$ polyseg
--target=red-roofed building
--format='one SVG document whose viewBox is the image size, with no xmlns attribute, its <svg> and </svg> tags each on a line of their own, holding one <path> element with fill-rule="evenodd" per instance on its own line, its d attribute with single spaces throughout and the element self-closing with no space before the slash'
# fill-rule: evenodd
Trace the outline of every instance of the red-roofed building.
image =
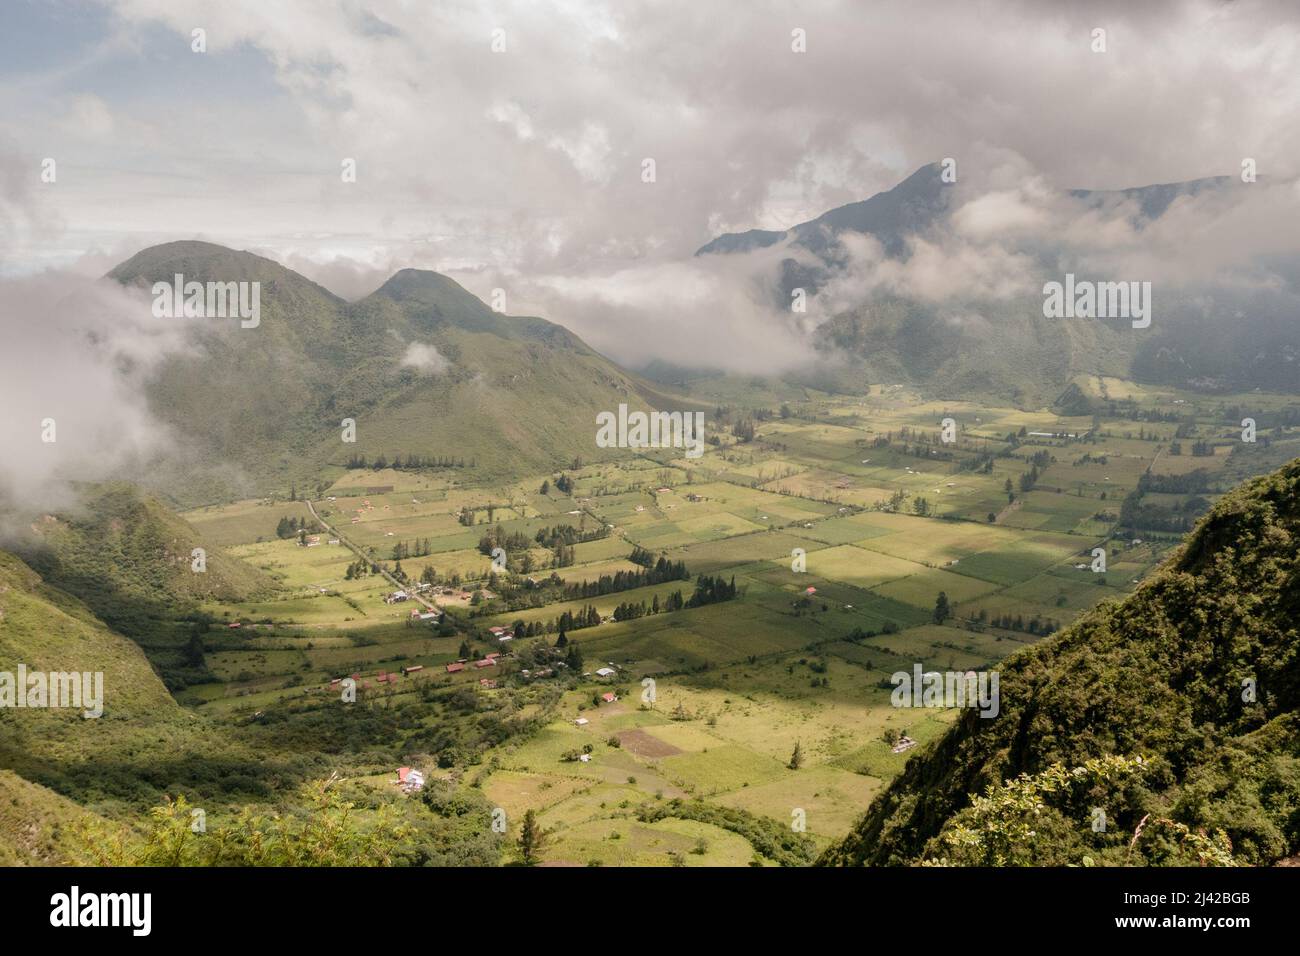
<svg viewBox="0 0 1300 956">
<path fill-rule="evenodd" d="M 482 668 L 496 665 L 496 660 L 493 658 L 484 658 L 486 659 L 479 660 L 474 663 L 477 668 Z"/>
<path fill-rule="evenodd" d="M 465 666 L 463 663 L 457 662 L 446 664 L 446 669 L 447 673 L 456 673 L 464 670 Z"/>
<path fill-rule="evenodd" d="M 618 700 L 617 696 L 613 692 L 609 692 L 602 695 L 601 698 L 605 703 L 612 703 Z"/>
</svg>

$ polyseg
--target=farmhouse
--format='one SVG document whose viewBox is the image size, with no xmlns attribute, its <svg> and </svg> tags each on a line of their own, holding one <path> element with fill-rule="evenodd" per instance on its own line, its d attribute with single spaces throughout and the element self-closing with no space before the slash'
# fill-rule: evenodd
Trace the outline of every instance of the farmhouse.
<svg viewBox="0 0 1300 956">
<path fill-rule="evenodd" d="M 915 746 L 917 742 L 906 735 L 902 735 L 891 749 L 894 754 L 901 753 Z"/>
<path fill-rule="evenodd" d="M 409 599 L 409 594 L 404 590 L 399 590 L 388 594 L 385 598 L 385 603 L 391 604 L 403 602 Z"/>
<path fill-rule="evenodd" d="M 496 689 L 497 685 L 496 680 L 485 678 L 481 678 L 479 681 L 480 685 L 486 689 Z"/>
<path fill-rule="evenodd" d="M 414 665 L 412 666 L 402 668 L 402 672 L 403 676 L 408 676 L 413 673 L 421 671 L 424 669 L 423 665 Z"/>
<path fill-rule="evenodd" d="M 397 770 L 398 782 L 399 786 L 404 793 L 418 792 L 424 787 L 424 776 L 420 771 L 407 767 L 402 767 Z"/>
<path fill-rule="evenodd" d="M 618 700 L 618 696 L 611 692 L 607 692 L 601 696 L 601 700 L 606 703 L 612 703 Z"/>
<path fill-rule="evenodd" d="M 583 717 L 575 718 L 574 724 L 578 726 L 584 726 L 588 724 L 589 720 Z"/>
<path fill-rule="evenodd" d="M 497 662 L 495 657 L 478 660 L 475 663 L 475 668 L 483 668 L 491 666 L 495 666 Z"/>
<path fill-rule="evenodd" d="M 465 664 L 460 662 L 454 662 L 446 665 L 446 669 L 447 673 L 456 673 L 465 670 Z"/>
<path fill-rule="evenodd" d="M 616 671 L 608 667 L 603 667 L 598 669 L 595 673 L 598 676 L 604 678 L 615 676 Z"/>
</svg>

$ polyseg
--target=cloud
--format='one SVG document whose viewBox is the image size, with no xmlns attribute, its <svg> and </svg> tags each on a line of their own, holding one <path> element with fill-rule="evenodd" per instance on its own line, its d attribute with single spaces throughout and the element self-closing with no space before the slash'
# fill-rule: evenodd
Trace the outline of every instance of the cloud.
<svg viewBox="0 0 1300 956">
<path fill-rule="evenodd" d="M 874 289 L 943 302 L 1018 292 L 1044 263 L 1194 280 L 1207 268 L 1267 282 L 1267 246 L 1290 242 L 1296 227 L 1258 204 L 1227 214 L 1198 201 L 1172 210 L 1158 226 L 1138 231 L 1123 211 L 1070 209 L 1069 187 L 1114 188 L 1236 172 L 1248 156 L 1274 181 L 1295 177 L 1300 149 L 1300 74 L 1292 69 L 1300 28 L 1295 5 L 1257 0 L 1047 5 L 1021 0 L 874 5 L 870 17 L 848 0 L 793 7 L 775 2 L 676 8 L 670 18 L 648 0 L 537 5 L 523 0 L 418 4 L 389 0 L 356 4 L 105 0 L 108 25 L 86 67 L 0 68 L 13 87 L 29 90 L 0 123 L 23 147 L 64 157 L 60 186 L 0 202 L 0 215 L 24 231 L 0 271 L 32 271 L 124 240 L 198 237 L 267 253 L 349 299 L 365 295 L 402 266 L 450 273 L 479 294 L 506 287 L 513 311 L 534 311 L 563 324 L 623 361 L 688 359 L 743 370 L 778 369 L 807 359 L 806 330 L 838 306 Z M 704 264 L 689 255 L 720 231 L 785 227 L 888 188 L 919 166 L 946 156 L 957 160 L 961 201 L 943 231 L 920 239 L 906 262 L 886 260 L 866 242 L 851 250 L 858 272 L 837 277 L 806 318 L 772 311 L 766 259 Z M 209 53 L 190 53 L 189 32 L 200 22 L 208 32 Z M 358 181 L 340 182 L 341 158 L 357 159 Z M 807 30 L 807 53 L 791 52 L 790 30 Z M 1092 52 L 1092 30 L 1107 30 L 1107 52 Z M 656 159 L 656 182 L 640 179 L 644 158 Z M 495 29 L 505 30 L 505 51 L 492 52 Z M 54 19 L 43 22 L 47 43 L 61 31 Z M 7 175 L 30 180 L 34 167 L 25 164 Z M 37 234 L 45 222 L 64 222 L 68 229 Z"/>
<path fill-rule="evenodd" d="M 285 250 L 320 232 L 360 237 L 377 245 L 436 244 L 442 256 L 523 272 L 580 274 L 589 266 L 682 258 L 721 230 L 782 227 L 879 191 L 926 162 L 954 156 L 964 177 L 981 175 L 989 143 L 1021 157 L 1054 188 L 1125 186 L 1233 172 L 1247 155 L 1271 176 L 1295 175 L 1300 129 L 1288 120 L 1300 105 L 1300 75 L 1289 68 L 1300 34 L 1293 6 L 1257 2 L 1080 3 L 1066 10 L 1020 0 L 875 5 L 869 17 L 848 0 L 801 7 L 772 3 L 680 9 L 668 18 L 654 2 L 532 4 L 524 0 L 422 4 L 380 0 L 365 5 L 235 0 L 217 7 L 194 0 L 111 1 L 112 30 L 148 37 L 106 64 L 158 79 L 149 93 L 117 83 L 92 91 L 80 75 L 44 83 L 14 125 L 34 141 L 96 96 L 116 129 L 168 117 L 167 131 L 142 155 L 131 137 L 96 138 L 97 121 L 58 136 L 97 182 L 111 173 L 119 203 L 111 210 L 64 207 L 88 228 L 120 226 L 124 204 L 136 224 L 173 225 L 179 202 L 194 230 Z M 209 53 L 189 53 L 189 31 L 201 21 L 208 31 Z M 360 178 L 348 188 L 338 181 L 340 158 L 356 157 Z M 807 53 L 790 51 L 792 28 L 807 30 Z M 1108 52 L 1092 53 L 1091 31 L 1108 30 Z M 657 182 L 640 181 L 644 158 L 656 159 Z M 492 30 L 505 30 L 505 51 L 493 53 Z M 971 210 L 985 218 L 1015 210 Z M 162 82 L 180 72 L 191 84 Z"/>
<path fill-rule="evenodd" d="M 22 515 L 64 507 L 74 499 L 72 482 L 94 481 L 141 470 L 147 461 L 177 448 L 177 440 L 150 412 L 143 396 L 143 380 L 164 356 L 187 350 L 185 323 L 161 323 L 151 316 L 149 299 L 143 291 L 67 273 L 46 272 L 34 277 L 0 280 L 0 381 L 3 385 L 4 412 L 0 420 L 0 511 Z"/>
<path fill-rule="evenodd" d="M 429 375 L 438 375 L 444 373 L 450 366 L 448 360 L 440 354 L 436 347 L 428 344 L 414 342 L 409 344 L 401 360 L 401 366 L 413 368 L 422 374 Z"/>
</svg>

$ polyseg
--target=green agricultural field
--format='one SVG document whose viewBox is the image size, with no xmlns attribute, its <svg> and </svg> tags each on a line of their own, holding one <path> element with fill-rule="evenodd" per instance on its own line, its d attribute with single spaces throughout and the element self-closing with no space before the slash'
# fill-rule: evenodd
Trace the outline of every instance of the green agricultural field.
<svg viewBox="0 0 1300 956">
<path fill-rule="evenodd" d="M 346 577 L 357 555 L 344 544 L 307 547 L 273 536 L 280 517 L 311 517 L 304 502 L 251 500 L 186 513 L 212 546 L 264 573 L 275 587 L 255 600 L 206 600 L 213 621 L 202 637 L 205 678 L 177 693 L 181 704 L 240 728 L 280 713 L 263 733 L 315 733 L 337 721 L 335 677 L 361 674 L 364 719 L 376 722 L 353 746 L 383 749 L 405 740 L 400 760 L 452 779 L 468 780 L 507 817 L 512 839 L 524 811 L 533 810 L 551 834 L 541 860 L 553 865 L 769 865 L 733 827 L 803 823 L 816 847 L 841 837 L 908 760 L 953 722 L 954 710 L 892 707 L 889 678 L 895 671 L 987 669 L 1103 600 L 1124 596 L 1176 545 L 1177 534 L 1119 523 L 1129 494 L 1155 515 L 1204 506 L 1264 453 L 1174 454 L 1176 425 L 1118 416 L 1084 417 L 959 402 L 922 402 L 902 388 L 874 388 L 862 398 L 817 395 L 788 418 L 762 421 L 752 443 L 727 438 L 698 459 L 635 455 L 481 485 L 460 469 L 422 473 L 350 470 L 314 499 L 315 508 L 382 569 L 396 573 L 395 544 L 431 552 L 400 561 L 412 581 L 431 569 L 438 586 L 423 595 L 448 613 L 444 622 L 412 624 L 416 602 L 384 603 L 394 585 L 380 573 Z M 548 578 L 554 554 L 533 542 L 542 527 L 607 528 L 607 536 L 573 545 L 573 563 L 555 570 L 568 583 L 640 569 L 628 559 L 636 546 L 685 566 L 692 577 L 566 602 L 509 576 L 494 578 L 478 544 L 491 525 L 529 540 L 535 578 Z M 1107 379 L 1111 401 L 1128 395 L 1151 411 L 1185 409 L 1184 435 L 1221 436 L 1217 408 Z M 615 623 L 617 605 L 692 594 L 699 574 L 736 582 L 736 598 Z M 672 799 L 698 800 L 733 817 L 643 820 Z M 1197 493 L 1170 486 L 1135 495 L 1144 473 L 1175 480 L 1200 468 L 1207 477 Z M 556 619 L 591 607 L 601 622 L 571 630 L 557 649 Z M 518 623 L 535 632 L 503 643 L 486 629 Z M 939 419 L 950 416 L 960 423 L 954 447 L 939 443 Z M 385 688 L 376 677 L 406 667 L 423 668 Z M 1106 574 L 1090 571 L 1091 551 L 1107 551 Z M 939 592 L 947 596 L 949 618 L 934 623 Z M 504 654 L 491 668 L 472 665 L 490 650 Z M 1034 462 L 1042 465 L 1032 488 L 1021 487 Z M 897 733 L 916 743 L 895 754 Z M 363 733 L 346 721 L 329 733 Z"/>
</svg>

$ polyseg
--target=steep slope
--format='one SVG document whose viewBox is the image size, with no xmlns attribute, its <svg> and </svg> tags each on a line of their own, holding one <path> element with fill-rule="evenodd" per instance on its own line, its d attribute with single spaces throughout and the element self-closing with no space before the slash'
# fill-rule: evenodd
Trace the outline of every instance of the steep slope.
<svg viewBox="0 0 1300 956">
<path fill-rule="evenodd" d="M 261 257 L 202 242 L 174 242 L 144 250 L 108 274 L 114 280 L 146 287 L 181 273 L 188 282 L 261 282 L 261 320 L 257 328 L 241 328 L 237 318 L 204 319 L 191 351 L 169 357 L 148 386 L 151 407 L 193 450 L 194 467 L 158 479 L 169 495 L 184 504 L 201 503 L 317 479 L 323 466 L 343 466 L 350 457 L 406 454 L 461 459 L 481 478 L 528 469 L 547 470 L 576 456 L 595 457 L 595 413 L 627 402 L 649 407 L 683 407 L 597 353 L 566 329 L 541 319 L 500 315 L 446 276 L 422 270 L 401 270 L 373 294 L 351 305 L 286 268 Z M 356 443 L 342 442 L 342 420 L 356 421 Z"/>
<path fill-rule="evenodd" d="M 111 822 L 44 787 L 29 782 L 11 771 L 0 769 L 0 867 L 70 865 L 86 861 L 87 840 L 81 834 L 90 832 L 126 835 L 126 828 Z"/>
<path fill-rule="evenodd" d="M 186 727 L 194 718 L 181 712 L 137 645 L 105 627 L 84 604 L 45 583 L 36 572 L 12 555 L 0 551 L 0 669 L 13 674 L 21 664 L 30 672 L 102 673 L 102 717 L 84 718 L 82 711 L 48 708 L 0 708 L 0 765 L 38 782 L 60 779 L 65 772 L 103 761 L 106 769 L 110 756 Z"/>
<path fill-rule="evenodd" d="M 198 531 L 154 498 L 123 482 L 85 488 L 78 506 L 61 515 L 44 515 L 30 526 L 30 534 L 15 544 L 29 564 L 51 585 L 78 596 L 103 622 L 141 645 L 171 688 L 178 689 L 201 673 L 202 663 L 186 659 L 191 630 L 183 621 L 196 617 L 200 602 L 208 600 L 238 601 L 269 593 L 275 586 L 262 572 L 207 545 Z M 204 549 L 205 571 L 194 571 L 193 549 Z"/>
<path fill-rule="evenodd" d="M 1251 481 L 1220 500 L 1168 562 L 1125 601 L 1098 606 L 1057 636 L 1008 658 L 1000 667 L 1001 712 L 992 720 L 967 710 L 947 734 L 909 762 L 847 838 L 821 859 L 828 865 L 903 864 L 932 859 L 979 863 L 969 852 L 988 820 L 989 806 L 972 807 L 972 796 L 995 786 L 995 805 L 1010 806 L 1020 786 L 1001 787 L 1021 774 L 1044 775 L 1057 763 L 1071 772 L 1093 758 L 1143 758 L 1141 772 L 1122 781 L 1092 781 L 1077 793 L 1050 785 L 1025 839 L 1012 848 L 1011 861 L 1032 864 L 1079 864 L 1086 855 L 1103 862 L 1184 862 L 1177 846 L 1222 830 L 1237 861 L 1265 864 L 1295 852 L 1300 843 L 1300 459 L 1271 475 Z M 1134 852 L 1127 847 L 1146 817 L 1147 827 L 1184 836 L 1162 843 L 1149 835 Z M 1100 834 L 1088 826 L 1094 807 L 1102 808 L 1110 825 Z"/>
</svg>

